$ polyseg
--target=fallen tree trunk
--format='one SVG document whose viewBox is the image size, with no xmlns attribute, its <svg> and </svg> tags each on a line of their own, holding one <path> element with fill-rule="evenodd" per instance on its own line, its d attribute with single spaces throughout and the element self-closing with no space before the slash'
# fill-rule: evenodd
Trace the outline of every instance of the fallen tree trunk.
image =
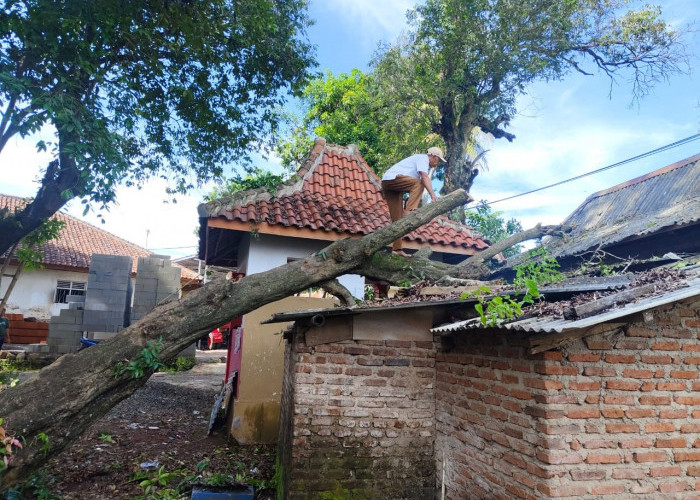
<svg viewBox="0 0 700 500">
<path fill-rule="evenodd" d="M 390 225 L 360 239 L 338 240 L 315 255 L 266 272 L 247 276 L 236 282 L 225 280 L 214 282 L 178 300 L 159 306 L 137 323 L 123 330 L 119 335 L 79 353 L 65 355 L 31 379 L 18 386 L 0 391 L 0 415 L 9 434 L 24 438 L 24 448 L 18 452 L 2 476 L 1 491 L 24 479 L 77 438 L 94 421 L 145 383 L 151 373 L 148 368 L 143 376 L 134 379 L 129 371 L 118 368 L 139 359 L 147 343 L 162 340 L 161 360 L 171 359 L 185 347 L 216 327 L 266 304 L 328 281 L 359 267 L 381 249 L 399 237 L 419 227 L 438 215 L 465 203 L 469 197 L 464 191 L 458 190 Z"/>
</svg>

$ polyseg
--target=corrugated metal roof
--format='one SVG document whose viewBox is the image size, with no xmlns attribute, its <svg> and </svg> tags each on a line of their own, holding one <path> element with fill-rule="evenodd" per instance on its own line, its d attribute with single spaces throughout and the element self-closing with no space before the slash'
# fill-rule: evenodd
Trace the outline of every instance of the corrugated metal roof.
<svg viewBox="0 0 700 500">
<path fill-rule="evenodd" d="M 670 228 L 683 226 L 700 220 L 700 154 L 691 157 L 605 190 L 592 194 L 563 223 L 572 227 L 572 232 L 563 238 L 552 243 L 549 247 L 554 256 L 570 255 L 582 252 L 601 245 L 605 247 L 628 239 Z"/>
<path fill-rule="evenodd" d="M 581 329 L 590 327 L 632 314 L 695 296 L 700 295 L 700 278 L 694 278 L 688 282 L 687 287 L 678 289 L 656 296 L 643 299 L 625 305 L 616 309 L 611 309 L 597 315 L 577 320 L 556 319 L 552 317 L 530 318 L 503 324 L 495 327 L 518 331 L 546 333 L 561 332 L 568 330 Z M 475 329 L 486 328 L 478 318 L 474 318 L 445 325 L 432 329 L 432 333 L 447 333 Z"/>
</svg>

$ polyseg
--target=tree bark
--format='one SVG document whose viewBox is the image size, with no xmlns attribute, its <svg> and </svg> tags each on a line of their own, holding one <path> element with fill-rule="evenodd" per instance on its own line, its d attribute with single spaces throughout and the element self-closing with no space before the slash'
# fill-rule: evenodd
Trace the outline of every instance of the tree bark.
<svg viewBox="0 0 700 500">
<path fill-rule="evenodd" d="M 356 268 L 394 240 L 426 223 L 434 217 L 466 202 L 469 196 L 461 190 L 442 198 L 375 232 L 360 239 L 349 239 L 337 241 L 310 257 L 265 272 L 247 276 L 236 282 L 222 280 L 213 282 L 179 300 L 160 305 L 136 324 L 130 326 L 114 337 L 79 353 L 64 355 L 33 378 L 17 386 L 0 391 L 0 414 L 9 435 L 22 436 L 25 446 L 16 455 L 1 479 L 0 490 L 5 490 L 25 478 L 72 442 L 94 421 L 145 383 L 151 373 L 139 378 L 130 378 L 129 374 L 115 369 L 118 363 L 127 363 L 138 358 L 147 342 L 161 339 L 163 347 L 159 354 L 161 360 L 171 359 L 185 347 L 214 328 L 263 305 L 325 282 Z M 38 438 L 39 432 L 48 436 L 48 452 L 46 442 Z"/>
<path fill-rule="evenodd" d="M 40 188 L 35 198 L 16 214 L 0 215 L 0 255 L 41 225 L 44 220 L 52 216 L 66 204 L 71 199 L 81 194 L 79 187 L 80 175 L 77 165 L 73 159 L 67 157 L 62 159 L 59 167 L 59 161 L 55 160 L 49 163 Z"/>
</svg>

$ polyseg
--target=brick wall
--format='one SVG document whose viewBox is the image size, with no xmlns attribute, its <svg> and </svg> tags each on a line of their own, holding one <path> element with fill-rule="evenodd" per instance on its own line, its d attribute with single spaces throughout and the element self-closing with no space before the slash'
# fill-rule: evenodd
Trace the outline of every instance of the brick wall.
<svg viewBox="0 0 700 500">
<path fill-rule="evenodd" d="M 285 478 L 290 499 L 319 498 L 320 493 L 335 494 L 340 498 L 387 499 L 391 498 L 422 499 L 433 498 L 435 487 L 433 450 L 434 436 L 434 412 L 435 348 L 433 342 L 405 341 L 344 341 L 308 347 L 304 343 L 303 335 L 297 335 L 288 351 L 286 371 L 293 376 L 293 393 L 286 384 L 285 395 L 294 401 L 283 406 L 281 440 L 284 460 L 286 450 Z"/>
<path fill-rule="evenodd" d="M 700 499 L 700 302 L 695 299 L 645 312 L 623 328 L 577 341 L 560 350 L 530 356 L 518 345 L 518 335 L 497 330 L 464 331 L 445 339 L 436 359 L 436 431 L 435 454 L 438 483 L 445 477 L 446 498 L 578 498 Z"/>
</svg>

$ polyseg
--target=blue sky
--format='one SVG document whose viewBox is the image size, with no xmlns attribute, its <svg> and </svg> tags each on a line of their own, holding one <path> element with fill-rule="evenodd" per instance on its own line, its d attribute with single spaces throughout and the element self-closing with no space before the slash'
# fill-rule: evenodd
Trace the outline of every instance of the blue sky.
<svg viewBox="0 0 700 500">
<path fill-rule="evenodd" d="M 686 39 L 693 71 L 690 76 L 677 75 L 669 82 L 660 84 L 638 104 L 632 105 L 629 86 L 623 82 L 613 88 L 609 99 L 610 81 L 604 76 L 571 75 L 562 81 L 534 85 L 519 103 L 519 113 L 508 130 L 517 136 L 511 144 L 502 139 L 488 145 L 489 170 L 478 176 L 471 193 L 476 199 L 496 200 L 555 182 L 629 158 L 700 132 L 700 80 L 698 61 L 700 54 L 700 33 L 690 33 Z M 311 0 L 310 16 L 317 21 L 310 31 L 312 42 L 317 45 L 318 70 L 329 69 L 335 73 L 348 72 L 354 68 L 366 70 L 379 41 L 392 41 L 405 27 L 405 13 L 415 2 L 404 0 Z M 140 190 L 120 188 L 117 203 L 105 216 L 106 224 L 101 224 L 93 213 L 85 219 L 123 238 L 156 251 L 176 256 L 194 253 L 197 239 L 193 232 L 197 224 L 196 208 L 207 188 L 178 198 L 178 203 L 167 203 L 162 181 L 152 180 Z M 538 222 L 558 223 L 590 194 L 700 152 L 700 140 L 685 146 L 559 187 L 494 205 L 508 217 L 517 217 L 526 228 Z M 1 171 L 0 192 L 23 196 L 35 195 L 40 168 L 49 159 L 35 153 L 33 142 L 15 140 L 0 156 Z M 700 3 L 696 0 L 668 0 L 661 3 L 667 20 L 679 27 L 700 20 Z M 68 212 L 82 218 L 80 202 L 69 204 Z"/>
</svg>

